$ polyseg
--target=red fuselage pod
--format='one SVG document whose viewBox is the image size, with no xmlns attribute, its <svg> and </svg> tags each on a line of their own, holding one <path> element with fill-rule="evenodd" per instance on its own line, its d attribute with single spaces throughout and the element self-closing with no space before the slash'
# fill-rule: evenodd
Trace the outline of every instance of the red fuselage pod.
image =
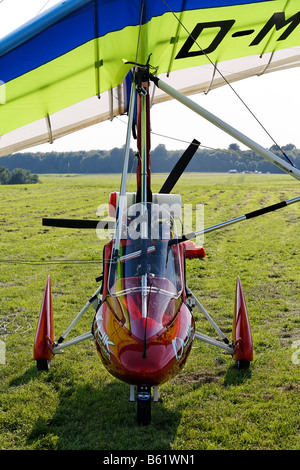
<svg viewBox="0 0 300 470">
<path fill-rule="evenodd" d="M 233 331 L 234 352 L 234 356 L 233 356 L 236 361 L 253 361 L 253 344 L 251 330 L 245 301 L 241 283 L 239 276 L 238 275 L 236 286 L 235 310 L 234 314 Z"/>
<path fill-rule="evenodd" d="M 45 360 L 43 361 L 51 360 L 53 357 L 54 329 L 53 310 L 52 304 L 52 300 L 51 283 L 50 276 L 48 276 L 42 305 L 39 319 L 34 342 L 34 352 L 33 356 L 34 360 Z"/>
<path fill-rule="evenodd" d="M 141 292 L 133 292 L 125 295 L 116 297 L 110 296 L 102 303 L 94 318 L 92 329 L 97 349 L 104 365 L 109 372 L 117 378 L 132 385 L 146 384 L 152 386 L 161 384 L 178 374 L 183 367 L 190 352 L 195 333 L 194 319 L 186 305 L 182 302 L 181 298 L 175 299 L 156 292 L 151 293 L 148 302 L 148 315 L 146 319 L 141 316 Z"/>
</svg>

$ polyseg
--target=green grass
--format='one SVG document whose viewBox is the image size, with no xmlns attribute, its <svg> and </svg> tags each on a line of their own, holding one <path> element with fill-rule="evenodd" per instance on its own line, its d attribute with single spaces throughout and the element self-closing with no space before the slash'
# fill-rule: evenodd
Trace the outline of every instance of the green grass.
<svg viewBox="0 0 300 470">
<path fill-rule="evenodd" d="M 64 354 L 56 356 L 49 372 L 38 372 L 32 357 L 34 337 L 47 276 L 51 274 L 56 337 L 60 335 L 97 288 L 95 278 L 102 272 L 101 261 L 104 241 L 97 238 L 94 230 L 76 230 L 42 227 L 41 217 L 95 218 L 97 206 L 108 201 L 109 192 L 120 187 L 120 176 L 49 176 L 40 176 L 41 185 L 0 186 L 2 215 L 0 254 L 1 266 L 0 289 L 0 338 L 6 345 L 6 362 L 0 366 L 0 449 L 12 450 L 16 449 L 181 450 L 246 450 L 295 450 L 300 448 L 300 365 L 294 360 L 296 349 L 292 347 L 294 341 L 300 340 L 299 253 L 300 207 L 295 204 L 270 214 L 207 235 L 205 239 L 206 259 L 187 261 L 187 283 L 226 334 L 231 335 L 236 277 L 240 274 L 250 318 L 254 344 L 254 361 L 247 371 L 236 371 L 231 357 L 222 354 L 220 350 L 196 340 L 186 365 L 181 374 L 159 388 L 161 401 L 152 405 L 152 424 L 144 428 L 137 427 L 135 404 L 129 403 L 129 387 L 110 376 L 101 363 L 91 340 L 66 349 Z M 299 195 L 299 183 L 286 175 L 258 175 L 190 174 L 185 173 L 174 190 L 182 195 L 183 203 L 205 203 L 205 227 L 243 214 L 257 208 Z M 90 330 L 93 314 L 92 308 L 75 328 L 74 335 Z M 195 309 L 197 330 L 215 336 L 200 312 Z M 153 174 L 153 191 L 159 190 L 166 176 Z M 129 190 L 134 190 L 136 180 L 132 177 Z"/>
</svg>

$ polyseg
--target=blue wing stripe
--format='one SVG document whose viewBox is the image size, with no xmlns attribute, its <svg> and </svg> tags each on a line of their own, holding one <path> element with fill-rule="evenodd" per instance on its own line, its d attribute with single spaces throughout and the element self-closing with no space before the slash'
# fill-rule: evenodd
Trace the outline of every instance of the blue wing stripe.
<svg viewBox="0 0 300 470">
<path fill-rule="evenodd" d="M 0 48 L 0 80 L 6 83 L 70 51 L 91 40 L 95 37 L 94 20 L 94 15 L 97 11 L 97 18 L 99 38 L 110 32 L 120 30 L 128 26 L 135 26 L 139 24 L 141 4 L 144 1 L 146 7 L 144 11 L 143 22 L 147 22 L 153 17 L 159 16 L 169 11 L 167 5 L 161 0 L 67 0 L 42 14 L 2 40 Z M 175 13 L 181 11 L 183 2 L 185 10 L 220 7 L 253 3 L 271 2 L 276 0 L 208 0 L 204 2 L 197 0 L 168 0 L 167 2 Z M 96 2 L 98 9 L 93 9 Z"/>
</svg>

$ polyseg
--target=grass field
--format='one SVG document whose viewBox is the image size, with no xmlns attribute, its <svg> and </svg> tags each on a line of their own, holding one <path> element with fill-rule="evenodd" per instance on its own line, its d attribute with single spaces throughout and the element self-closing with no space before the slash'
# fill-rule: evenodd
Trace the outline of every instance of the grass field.
<svg viewBox="0 0 300 470">
<path fill-rule="evenodd" d="M 187 261 L 187 283 L 226 334 L 231 335 L 236 277 L 241 277 L 252 329 L 254 348 L 254 361 L 247 371 L 236 371 L 232 358 L 212 346 L 196 341 L 183 372 L 159 389 L 161 401 L 152 405 L 152 425 L 140 428 L 136 424 L 136 405 L 129 402 L 129 386 L 116 380 L 103 368 L 92 340 L 67 349 L 64 354 L 56 356 L 49 372 L 38 372 L 32 357 L 34 337 L 47 276 L 51 275 L 56 337 L 61 334 L 97 288 L 96 278 L 102 271 L 101 265 L 103 240 L 98 239 L 94 230 L 76 230 L 42 227 L 41 217 L 96 218 L 97 206 L 108 201 L 109 192 L 119 189 L 120 176 L 69 176 L 49 175 L 40 177 L 41 184 L 22 186 L 0 186 L 2 219 L 0 237 L 1 276 L 0 281 L 0 335 L 2 351 L 0 369 L 0 449 L 11 450 L 81 449 L 114 450 L 300 450 L 300 297 L 299 293 L 300 277 L 299 265 L 300 253 L 300 207 L 296 204 L 267 215 L 209 234 L 205 238 L 206 259 Z M 299 182 L 285 175 L 191 174 L 185 173 L 174 190 L 182 195 L 183 204 L 205 203 L 205 226 L 224 221 L 261 207 L 298 196 L 300 192 Z M 199 311 L 195 309 L 196 330 L 215 336 L 210 326 Z M 75 328 L 75 335 L 90 330 L 93 314 L 92 308 Z M 165 177 L 153 174 L 153 191 L 159 190 Z M 135 182 L 132 177 L 128 190 L 134 190 Z"/>
</svg>

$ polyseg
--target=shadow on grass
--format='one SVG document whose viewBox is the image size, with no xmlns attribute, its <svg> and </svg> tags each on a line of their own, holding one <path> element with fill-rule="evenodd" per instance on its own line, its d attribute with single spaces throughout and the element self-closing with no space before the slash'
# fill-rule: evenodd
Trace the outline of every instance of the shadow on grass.
<svg viewBox="0 0 300 470">
<path fill-rule="evenodd" d="M 59 403 L 54 414 L 50 420 L 39 418 L 34 423 L 26 444 L 26 449 L 47 450 L 155 450 L 161 449 L 168 450 L 175 437 L 181 416 L 180 412 L 167 410 L 162 402 L 152 402 L 152 421 L 149 426 L 141 427 L 137 425 L 136 412 L 136 402 L 129 402 L 129 385 L 114 380 L 111 382 L 98 385 L 91 384 L 69 385 L 58 390 Z M 39 375 L 35 368 L 31 368 L 21 377 L 15 380 L 15 384 L 34 379 Z M 44 372 L 44 380 L 53 382 Z"/>
<path fill-rule="evenodd" d="M 23 385 L 31 381 L 32 379 L 37 378 L 38 378 L 40 373 L 37 368 L 36 366 L 33 366 L 28 369 L 21 375 L 18 376 L 14 378 L 9 382 L 9 386 L 16 386 Z"/>
<path fill-rule="evenodd" d="M 243 370 L 239 370 L 237 369 L 235 364 L 231 364 L 233 365 L 229 366 L 226 372 L 224 379 L 224 386 L 238 385 L 243 383 L 251 378 L 252 374 L 251 368 L 251 364 L 249 368 Z"/>
<path fill-rule="evenodd" d="M 115 379 L 107 378 L 102 379 L 97 375 L 94 382 L 90 378 L 87 383 L 74 379 L 74 372 L 66 366 L 59 367 L 48 372 L 39 372 L 34 365 L 10 382 L 10 386 L 18 386 L 37 380 L 41 386 L 41 406 L 49 406 L 48 401 L 43 402 L 43 387 L 50 387 L 57 397 L 57 406 L 47 419 L 44 414 L 35 419 L 25 445 L 25 449 L 44 450 L 104 450 L 108 451 L 127 450 L 169 450 L 176 437 L 181 418 L 181 410 L 165 406 L 163 402 L 152 402 L 152 423 L 146 427 L 138 427 L 136 417 L 136 403 L 129 402 L 129 386 Z M 174 384 L 180 386 L 181 382 L 198 388 L 208 383 L 218 383 L 223 375 L 225 387 L 235 386 L 243 383 L 251 378 L 251 368 L 244 370 L 237 370 L 234 364 L 221 374 L 202 372 L 184 374 L 175 378 Z M 164 400 L 169 400 L 163 391 Z"/>
</svg>

